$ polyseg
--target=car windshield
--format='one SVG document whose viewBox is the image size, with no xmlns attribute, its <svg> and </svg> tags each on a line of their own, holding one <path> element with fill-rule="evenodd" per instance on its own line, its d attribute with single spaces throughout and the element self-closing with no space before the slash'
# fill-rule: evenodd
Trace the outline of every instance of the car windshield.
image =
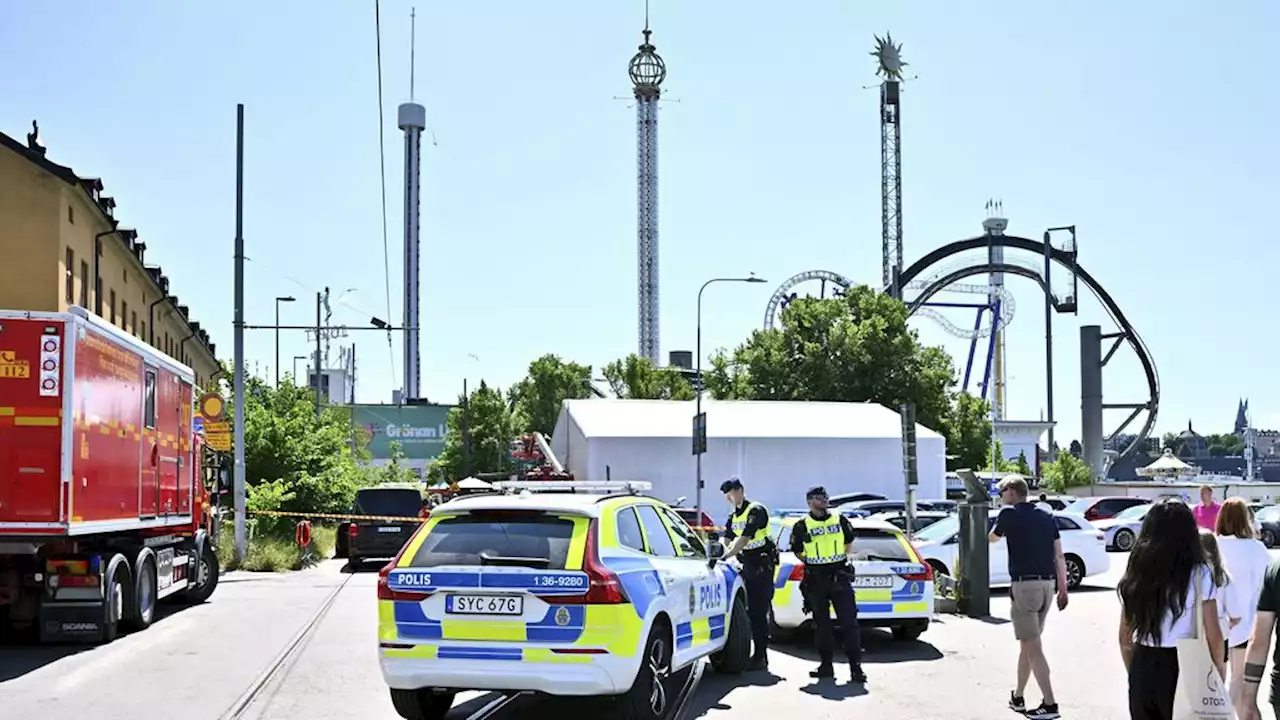
<svg viewBox="0 0 1280 720">
<path fill-rule="evenodd" d="M 1151 504 L 1144 504 L 1128 508 L 1113 517 L 1117 520 L 1138 520 L 1142 519 L 1151 507 Z"/>
<path fill-rule="evenodd" d="M 884 561 L 895 561 L 914 562 L 915 558 L 910 553 L 898 534 L 893 532 L 883 530 L 862 528 L 855 528 L 855 536 L 852 546 L 853 560 Z"/>
<path fill-rule="evenodd" d="M 422 496 L 419 491 L 407 488 L 368 488 L 357 491 L 355 509 L 360 514 L 382 516 L 416 518 L 422 508 Z"/>
<path fill-rule="evenodd" d="M 1280 506 L 1270 506 L 1259 510 L 1256 514 L 1256 518 L 1261 521 L 1273 522 L 1280 519 Z"/>
<path fill-rule="evenodd" d="M 412 567 L 433 567 L 443 565 L 476 565 L 493 564 L 535 567 L 541 569 L 561 570 L 565 568 L 569 549 L 574 532 L 574 521 L 537 512 L 515 514 L 474 512 L 464 515 L 439 518 L 410 562 Z"/>
<path fill-rule="evenodd" d="M 951 515 L 916 532 L 913 538 L 918 542 L 944 542 L 959 531 L 959 520 L 957 515 Z"/>
</svg>

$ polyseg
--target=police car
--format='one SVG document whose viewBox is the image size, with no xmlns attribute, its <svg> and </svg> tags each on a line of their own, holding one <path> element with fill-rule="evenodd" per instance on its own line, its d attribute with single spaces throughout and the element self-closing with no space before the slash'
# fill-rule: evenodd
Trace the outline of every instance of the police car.
<svg viewBox="0 0 1280 720">
<path fill-rule="evenodd" d="M 854 585 L 860 626 L 891 627 L 894 638 L 900 640 L 914 640 L 927 630 L 934 609 L 934 578 L 932 569 L 922 558 L 900 530 L 887 522 L 850 519 L 855 535 L 852 547 L 852 563 L 855 569 Z M 794 553 L 789 552 L 791 532 L 799 517 L 783 517 L 771 521 L 771 532 L 780 550 L 780 562 L 775 579 L 775 591 L 772 609 L 771 626 L 774 636 L 784 639 L 812 620 L 811 615 L 804 612 L 800 583 L 804 578 L 804 565 Z"/>
<path fill-rule="evenodd" d="M 679 693 L 669 676 L 706 657 L 715 671 L 740 674 L 748 665 L 751 638 L 740 573 L 724 562 L 709 566 L 708 548 L 680 517 L 661 501 L 638 494 L 648 483 L 595 483 L 540 481 L 536 483 L 496 483 L 499 492 L 461 498 L 439 505 L 392 562 L 380 571 L 378 585 L 380 666 L 397 712 L 408 720 L 443 719 L 459 690 L 526 691 L 568 696 L 617 696 L 618 716 L 630 720 L 665 717 Z M 711 555 L 723 554 L 723 547 L 712 546 Z"/>
</svg>

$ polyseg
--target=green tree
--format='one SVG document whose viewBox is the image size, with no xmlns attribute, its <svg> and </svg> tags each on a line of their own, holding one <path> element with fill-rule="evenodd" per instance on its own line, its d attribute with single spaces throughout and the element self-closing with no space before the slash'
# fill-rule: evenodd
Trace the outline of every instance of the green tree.
<svg viewBox="0 0 1280 720">
<path fill-rule="evenodd" d="M 632 354 L 623 359 L 615 361 L 605 366 L 602 371 L 612 391 L 618 398 L 635 399 L 691 400 L 695 397 L 693 387 L 676 369 L 655 367 L 650 359 Z"/>
<path fill-rule="evenodd" d="M 1041 470 L 1042 478 L 1042 486 L 1050 492 L 1059 493 L 1066 492 L 1069 488 L 1087 486 L 1091 484 L 1091 475 L 1089 467 L 1082 460 L 1071 453 L 1058 453 L 1057 459 L 1042 466 Z"/>
<path fill-rule="evenodd" d="M 509 392 L 509 398 L 512 408 L 524 423 L 524 429 L 530 432 L 539 432 L 549 436 L 553 431 L 564 399 L 584 399 L 592 396 L 591 379 L 591 367 L 562 361 L 557 355 L 547 354 L 535 360 L 530 364 L 527 376 L 512 387 Z"/>
<path fill-rule="evenodd" d="M 1034 472 L 1031 467 L 1024 451 L 1020 451 L 1018 458 L 1014 462 L 1015 467 L 1014 472 L 1029 478 L 1034 476 Z"/>
<path fill-rule="evenodd" d="M 989 464 L 992 429 L 989 404 L 980 398 L 965 392 L 953 393 L 951 402 L 940 429 L 946 440 L 948 470 L 963 468 L 983 468 Z"/>
<path fill-rule="evenodd" d="M 981 467 L 983 472 L 998 472 L 1009 473 L 1020 472 L 1017 461 L 1005 458 L 1002 443 L 998 440 L 994 440 L 994 448 L 989 448 L 987 457 L 984 460 Z M 992 463 L 993 457 L 995 460 L 995 467 L 993 468 Z M 1025 464 L 1025 458 L 1022 458 L 1023 463 Z"/>
<path fill-rule="evenodd" d="M 376 468 L 372 474 L 375 480 L 380 483 L 415 483 L 419 481 L 419 476 L 414 469 L 404 464 L 405 455 L 399 442 L 394 440 L 389 443 L 390 458 L 387 463 Z"/>
<path fill-rule="evenodd" d="M 248 505 L 250 509 L 298 512 L 337 513 L 349 510 L 356 491 L 365 479 L 351 445 L 351 416 L 346 410 L 323 403 L 321 413 L 317 416 L 314 393 L 310 389 L 297 387 L 288 381 L 274 388 L 259 377 L 247 377 L 245 397 L 245 454 Z M 259 522 L 259 530 L 275 525 L 292 526 L 295 520 Z"/>
<path fill-rule="evenodd" d="M 1244 438 L 1234 434 L 1212 434 L 1207 439 L 1207 450 L 1212 457 L 1237 457 L 1243 455 L 1244 445 Z"/>
<path fill-rule="evenodd" d="M 955 379 L 951 359 L 942 349 L 921 346 L 917 333 L 908 326 L 906 305 L 867 286 L 853 286 L 842 298 L 798 298 L 782 311 L 782 327 L 756 331 L 730 355 L 722 351 L 715 355 L 705 383 L 714 397 L 735 399 L 875 402 L 894 409 L 904 402 L 915 402 L 918 421 L 927 427 L 939 428 L 950 409 L 949 390 Z"/>
<path fill-rule="evenodd" d="M 462 397 L 447 417 L 447 430 L 444 448 L 433 465 L 433 479 L 458 480 L 469 474 L 509 472 L 515 467 L 510 452 L 510 443 L 520 434 L 515 414 L 504 398 L 502 391 L 482 382 L 468 397 Z"/>
</svg>

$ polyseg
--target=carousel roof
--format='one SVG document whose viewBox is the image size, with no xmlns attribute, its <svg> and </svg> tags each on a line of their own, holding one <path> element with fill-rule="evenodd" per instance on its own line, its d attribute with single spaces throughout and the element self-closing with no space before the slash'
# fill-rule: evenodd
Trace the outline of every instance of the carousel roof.
<svg viewBox="0 0 1280 720">
<path fill-rule="evenodd" d="M 1137 471 L 1140 475 L 1155 476 L 1180 475 L 1194 475 L 1199 473 L 1199 469 L 1188 464 L 1175 456 L 1171 449 L 1166 448 L 1158 459 Z"/>
</svg>

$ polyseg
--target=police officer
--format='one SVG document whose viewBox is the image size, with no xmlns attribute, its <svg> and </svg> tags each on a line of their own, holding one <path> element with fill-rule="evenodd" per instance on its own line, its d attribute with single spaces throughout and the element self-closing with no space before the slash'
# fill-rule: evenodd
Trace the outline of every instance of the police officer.
<svg viewBox="0 0 1280 720">
<path fill-rule="evenodd" d="M 828 492 L 821 486 L 809 489 L 806 498 L 811 512 L 793 525 L 790 548 L 806 565 L 801 587 L 806 606 L 812 611 L 815 627 L 815 640 L 822 664 L 809 675 L 815 678 L 834 678 L 833 660 L 835 631 L 829 614 L 833 606 L 841 628 L 844 650 L 850 664 L 853 682 L 865 682 L 866 678 L 861 665 L 861 647 L 853 583 L 854 571 L 848 560 L 855 534 L 852 525 L 846 517 L 828 512 Z"/>
<path fill-rule="evenodd" d="M 732 542 L 723 559 L 740 556 L 742 567 L 742 577 L 747 595 L 747 607 L 752 631 L 754 650 L 748 670 L 767 670 L 767 654 L 769 635 L 769 617 L 774 591 L 774 572 L 778 562 L 778 550 L 769 533 L 769 511 L 764 505 L 747 500 L 742 482 L 736 477 L 722 483 L 720 489 L 733 509 L 726 523 L 725 538 Z"/>
</svg>

